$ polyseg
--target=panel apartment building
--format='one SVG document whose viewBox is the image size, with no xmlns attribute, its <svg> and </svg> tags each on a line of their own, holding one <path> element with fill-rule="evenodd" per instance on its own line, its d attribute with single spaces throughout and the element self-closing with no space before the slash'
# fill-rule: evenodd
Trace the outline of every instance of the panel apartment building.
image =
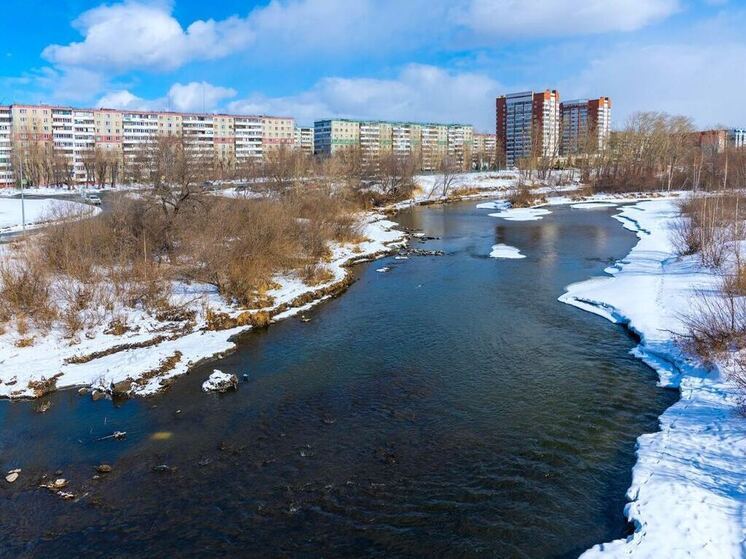
<svg viewBox="0 0 746 559">
<path fill-rule="evenodd" d="M 607 144 L 611 129 L 611 100 L 607 97 L 570 101 L 561 103 L 559 93 L 556 89 L 542 92 L 529 91 L 510 94 L 498 97 L 496 101 L 496 136 L 507 166 L 513 168 L 521 158 L 532 156 L 546 157 L 573 154 L 601 149 Z"/>
<path fill-rule="evenodd" d="M 472 167 L 476 170 L 485 170 L 490 168 L 496 164 L 496 138 L 495 134 L 478 133 L 474 133 L 472 147 Z"/>
<path fill-rule="evenodd" d="M 560 106 L 561 122 L 561 142 L 560 153 L 565 156 L 583 153 L 590 153 L 603 150 L 607 146 L 611 131 L 611 100 L 607 97 L 601 97 L 596 99 L 585 99 L 562 102 Z"/>
<path fill-rule="evenodd" d="M 514 167 L 520 159 L 532 156 L 550 156 L 556 154 L 559 148 L 560 110 L 559 93 L 555 90 L 547 90 L 543 92 L 530 91 L 514 93 L 498 97 L 496 101 L 496 136 L 508 167 Z"/>
<path fill-rule="evenodd" d="M 422 171 L 435 171 L 446 156 L 450 156 L 459 168 L 466 170 L 470 168 L 473 137 L 473 127 L 469 125 L 404 122 L 350 120 L 351 119 L 328 119 L 314 122 L 314 152 L 320 156 L 329 156 L 343 149 L 359 148 L 364 158 L 374 159 L 381 154 L 390 153 L 404 157 L 412 157 L 417 161 L 418 169 Z"/>
<path fill-rule="evenodd" d="M 71 168 L 74 181 L 81 182 L 92 180 L 86 169 L 85 156 L 94 149 L 109 150 L 124 163 L 144 147 L 153 143 L 158 136 L 184 135 L 195 149 L 227 162 L 231 162 L 247 158 L 261 158 L 270 150 L 284 146 L 291 148 L 296 146 L 295 120 L 288 117 L 258 116 L 157 111 L 135 111 L 108 109 L 81 109 L 69 107 L 38 105 L 0 106 L 0 187 L 14 184 L 12 144 L 22 146 L 26 154 L 30 148 L 65 158 Z"/>
</svg>

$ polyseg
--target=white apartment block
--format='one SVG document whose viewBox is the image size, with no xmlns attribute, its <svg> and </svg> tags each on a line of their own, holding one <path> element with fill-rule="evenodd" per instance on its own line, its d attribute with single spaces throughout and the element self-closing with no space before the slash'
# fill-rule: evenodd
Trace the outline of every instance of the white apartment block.
<svg viewBox="0 0 746 559">
<path fill-rule="evenodd" d="M 124 165 L 143 149 L 153 145 L 159 136 L 180 136 L 199 152 L 215 158 L 228 166 L 243 158 L 261 159 L 271 149 L 284 146 L 291 148 L 297 144 L 310 153 L 313 152 L 313 129 L 301 129 L 296 142 L 295 119 L 283 117 L 216 114 L 118 110 L 105 108 L 91 109 L 38 105 L 11 105 L 0 107 L 0 186 L 11 186 L 14 181 L 12 158 L 14 143 L 50 158 L 64 158 L 73 179 L 77 182 L 93 181 L 92 170 L 85 167 L 86 157 L 101 150 L 113 152 Z"/>
<path fill-rule="evenodd" d="M 376 155 L 387 153 L 414 158 L 420 171 L 435 171 L 446 154 L 453 157 L 456 162 L 466 170 L 471 164 L 471 148 L 473 128 L 467 125 L 427 123 L 372 121 L 360 121 L 344 119 L 332 119 L 314 122 L 314 147 L 316 155 L 329 156 L 342 149 L 359 148 L 364 158 L 372 158 Z"/>
<path fill-rule="evenodd" d="M 311 156 L 314 152 L 314 129 L 309 127 L 295 127 L 295 147 L 300 149 L 305 154 Z"/>
<path fill-rule="evenodd" d="M 746 129 L 740 128 L 736 129 L 728 129 L 728 141 L 730 146 L 740 149 L 746 147 Z"/>
<path fill-rule="evenodd" d="M 14 179 L 12 169 L 12 163 L 11 159 L 12 155 L 11 144 L 11 108 L 8 106 L 0 106 L 0 186 L 12 186 Z"/>
<path fill-rule="evenodd" d="M 264 127 L 261 117 L 243 116 L 235 116 L 234 121 L 235 145 L 235 155 L 238 160 L 248 158 L 261 159 L 263 155 L 263 144 L 262 140 Z"/>
<path fill-rule="evenodd" d="M 73 128 L 73 152 L 72 156 L 73 168 L 73 176 L 76 182 L 83 182 L 94 177 L 88 177 L 85 164 L 85 157 L 95 150 L 96 140 L 96 132 L 94 111 L 74 109 L 72 112 Z"/>
</svg>

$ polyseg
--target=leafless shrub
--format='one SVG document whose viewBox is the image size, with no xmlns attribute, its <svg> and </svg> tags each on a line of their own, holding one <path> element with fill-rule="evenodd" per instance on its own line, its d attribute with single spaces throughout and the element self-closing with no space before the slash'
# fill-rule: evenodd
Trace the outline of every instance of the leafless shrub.
<svg viewBox="0 0 746 559">
<path fill-rule="evenodd" d="M 513 190 L 509 196 L 508 200 L 513 208 L 523 208 L 532 207 L 546 202 L 546 198 L 542 195 L 535 193 L 527 184 L 522 184 Z"/>
<path fill-rule="evenodd" d="M 5 322 L 15 318 L 19 324 L 19 330 L 25 330 L 24 324 L 26 316 L 39 327 L 48 328 L 57 315 L 57 310 L 51 299 L 51 290 L 50 279 L 42 264 L 37 251 L 25 250 L 17 254 L 0 259 L 0 321 Z"/>
</svg>

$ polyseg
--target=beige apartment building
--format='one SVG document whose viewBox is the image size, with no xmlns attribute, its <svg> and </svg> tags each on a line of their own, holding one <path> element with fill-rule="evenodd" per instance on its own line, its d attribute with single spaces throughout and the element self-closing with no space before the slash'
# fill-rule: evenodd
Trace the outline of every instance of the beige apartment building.
<svg viewBox="0 0 746 559">
<path fill-rule="evenodd" d="M 299 147 L 312 153 L 313 130 L 307 128 L 301 136 L 301 144 L 296 144 L 296 129 L 294 119 L 287 117 L 194 113 L 181 113 L 169 111 L 134 111 L 103 108 L 93 109 L 39 105 L 0 106 L 0 186 L 9 186 L 15 183 L 12 145 L 17 144 L 27 154 L 32 150 L 51 158 L 64 158 L 74 181 L 82 183 L 93 180 L 91 166 L 86 164 L 89 154 L 99 150 L 112 151 L 123 165 L 133 159 L 137 153 L 154 142 L 158 136 L 184 136 L 194 148 L 229 166 L 244 158 L 261 159 L 269 150 L 283 146 L 290 148 Z"/>
<path fill-rule="evenodd" d="M 374 159 L 377 155 L 391 153 L 404 157 L 412 157 L 417 163 L 418 171 L 436 171 L 445 156 L 453 158 L 459 168 L 466 170 L 470 169 L 473 134 L 473 129 L 471 125 L 377 121 L 362 121 L 346 119 L 329 119 L 314 122 L 314 152 L 320 156 L 329 156 L 343 149 L 357 148 L 361 150 L 363 158 Z"/>
<path fill-rule="evenodd" d="M 486 170 L 496 166 L 496 134 L 474 133 L 472 145 L 472 167 L 477 170 Z"/>
</svg>

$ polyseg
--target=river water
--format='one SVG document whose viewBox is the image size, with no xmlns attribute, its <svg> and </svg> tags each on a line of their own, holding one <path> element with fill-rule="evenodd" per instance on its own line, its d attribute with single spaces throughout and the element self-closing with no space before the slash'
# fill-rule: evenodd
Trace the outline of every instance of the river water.
<svg viewBox="0 0 746 559">
<path fill-rule="evenodd" d="M 417 246 L 445 251 L 445 255 L 382 260 L 356 268 L 357 281 L 343 296 L 316 307 L 308 324 L 293 318 L 243 337 L 237 352 L 181 378 L 163 395 L 115 404 L 63 391 L 52 396 L 49 412 L 35 413 L 38 402 L 0 402 L 0 469 L 24 468 L 16 484 L 0 484 L 0 557 L 572 557 L 596 543 L 625 536 L 624 495 L 631 478 L 636 436 L 657 429 L 657 416 L 676 399 L 676 393 L 655 387 L 655 374 L 628 353 L 636 343 L 622 328 L 556 301 L 566 285 L 599 274 L 610 261 L 625 256 L 637 239 L 610 217 L 614 210 L 577 210 L 560 206 L 541 221 L 507 222 L 489 216 L 472 202 L 407 210 L 396 220 L 438 238 Z M 213 367 L 249 377 L 234 394 L 218 395 L 201 393 L 200 386 Z M 68 502 L 35 485 L 43 474 L 69 479 L 68 490 L 83 498 Z M 487 257 L 496 242 L 518 247 L 527 259 L 501 260 Z M 96 464 L 112 464 L 112 473 L 93 479 Z M 101 439 L 116 430 L 128 432 L 125 440 Z M 171 471 L 152 471 L 165 464 Z"/>
</svg>

